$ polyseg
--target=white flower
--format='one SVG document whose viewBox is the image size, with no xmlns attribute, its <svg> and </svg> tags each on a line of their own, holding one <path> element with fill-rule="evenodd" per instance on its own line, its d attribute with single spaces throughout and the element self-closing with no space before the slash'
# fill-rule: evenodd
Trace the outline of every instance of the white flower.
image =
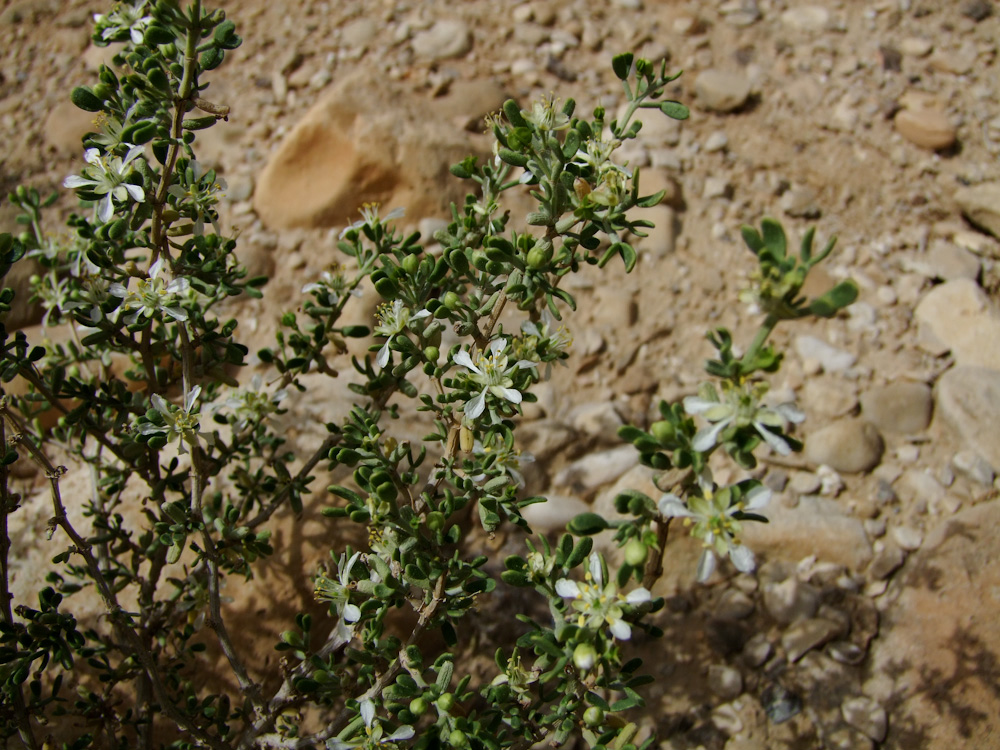
<svg viewBox="0 0 1000 750">
<path fill-rule="evenodd" d="M 565 360 L 568 356 L 568 351 L 572 345 L 573 339 L 572 335 L 564 325 L 557 323 L 553 316 L 546 310 L 542 313 L 540 325 L 530 321 L 523 321 L 520 328 L 525 335 L 524 339 L 515 342 L 515 346 L 519 346 L 519 351 L 524 352 L 526 356 L 539 357 L 546 365 L 543 379 L 548 380 L 551 376 L 553 360 L 566 366 Z"/>
<path fill-rule="evenodd" d="M 165 434 L 168 442 L 180 439 L 180 452 L 186 452 L 185 443 L 192 446 L 196 445 L 200 437 L 210 444 L 213 438 L 210 434 L 197 431 L 200 425 L 200 413 L 194 410 L 195 405 L 201 393 L 201 385 L 191 388 L 185 396 L 183 407 L 176 407 L 168 402 L 159 394 L 152 394 L 151 401 L 156 410 L 163 418 L 165 425 L 161 426 L 150 422 L 145 422 L 139 426 L 139 431 L 142 435 Z"/>
<path fill-rule="evenodd" d="M 208 218 L 216 234 L 220 233 L 217 211 L 213 208 L 219 201 L 227 185 L 224 179 L 217 177 L 214 170 L 205 171 L 197 161 L 191 161 L 188 165 L 189 175 L 185 169 L 184 179 L 190 178 L 188 185 L 173 184 L 166 191 L 178 201 L 177 208 L 188 211 L 194 221 L 193 231 L 195 235 L 204 235 L 204 219 Z"/>
<path fill-rule="evenodd" d="M 514 382 L 509 375 L 517 370 L 537 366 L 538 363 L 522 360 L 508 366 L 508 357 L 502 353 L 507 347 L 507 340 L 500 336 L 489 343 L 489 354 L 477 351 L 475 362 L 466 350 L 460 350 L 453 356 L 453 361 L 469 370 L 471 380 L 483 389 L 464 406 L 465 416 L 470 419 L 477 419 L 485 409 L 485 399 L 487 392 L 497 397 L 502 398 L 514 404 L 521 404 L 522 394 L 512 387 Z"/>
<path fill-rule="evenodd" d="M 806 416 L 791 403 L 768 407 L 761 405 L 760 400 L 767 391 L 767 383 L 747 383 L 736 387 L 724 381 L 722 401 L 711 388 L 706 397 L 692 396 L 686 397 L 682 403 L 687 414 L 699 414 L 712 423 L 698 432 L 692 441 L 692 447 L 698 451 L 706 451 L 716 444 L 721 433 L 730 425 L 740 428 L 752 425 L 757 432 L 772 449 L 782 455 L 788 455 L 792 450 L 783 438 L 772 432 L 772 428 L 786 429 L 788 423 L 801 423 Z"/>
<path fill-rule="evenodd" d="M 321 575 L 317 580 L 315 586 L 315 594 L 318 599 L 332 603 L 335 608 L 339 618 L 336 639 L 340 645 L 349 642 L 353 634 L 353 624 L 359 621 L 361 617 L 361 609 L 349 601 L 351 591 L 353 587 L 350 577 L 352 569 L 361 556 L 361 552 L 355 552 L 348 560 L 346 553 L 342 553 L 338 562 L 338 572 L 336 581 Z"/>
<path fill-rule="evenodd" d="M 684 518 L 686 524 L 693 525 L 691 535 L 702 540 L 705 548 L 698 564 L 697 580 L 703 582 L 709 578 L 715 570 L 716 560 L 715 555 L 728 555 L 737 569 L 743 572 L 752 572 L 756 566 L 753 553 L 739 542 L 741 524 L 733 515 L 740 511 L 756 511 L 766 506 L 771 497 L 771 490 L 763 485 L 758 485 L 745 494 L 739 502 L 732 503 L 732 490 L 728 487 L 717 491 L 709 474 L 706 470 L 698 478 L 701 495 L 689 498 L 687 503 L 672 493 L 665 494 L 658 503 L 660 513 L 667 518 Z"/>
<path fill-rule="evenodd" d="M 236 428 L 240 431 L 251 422 L 259 422 L 278 410 L 278 403 L 287 396 L 287 390 L 281 389 L 270 395 L 261 391 L 263 382 L 260 374 L 256 374 L 252 377 L 250 387 L 238 389 L 224 404 L 232 410 Z"/>
<path fill-rule="evenodd" d="M 362 297 L 362 291 L 357 288 L 350 289 L 341 267 L 334 264 L 322 272 L 318 281 L 309 283 L 302 287 L 302 293 L 326 292 L 331 299 L 330 304 L 337 304 L 347 295 L 358 297 Z"/>
<path fill-rule="evenodd" d="M 638 588 L 623 596 L 612 581 L 604 585 L 602 560 L 596 552 L 590 554 L 588 571 L 585 575 L 585 581 L 581 583 L 568 579 L 560 579 L 556 582 L 555 591 L 561 597 L 574 600 L 571 604 L 578 613 L 577 626 L 595 629 L 606 624 L 614 638 L 621 640 L 629 640 L 631 635 L 631 628 L 623 618 L 625 612 L 622 605 L 637 605 L 650 600 L 650 592 L 644 588 Z"/>
<path fill-rule="evenodd" d="M 158 276 L 164 265 L 162 256 L 149 268 L 149 277 L 137 279 L 136 291 L 128 290 L 125 285 L 117 282 L 111 284 L 108 289 L 110 294 L 123 299 L 120 310 L 129 314 L 124 318 L 127 324 L 132 325 L 141 317 L 152 318 L 159 310 L 177 320 L 184 321 L 188 318 L 187 312 L 177 306 L 177 296 L 187 291 L 190 285 L 187 279 L 182 277 L 174 278 L 168 285 Z"/>
<path fill-rule="evenodd" d="M 533 103 L 531 111 L 521 110 L 521 115 L 527 121 L 535 125 L 538 130 L 543 132 L 563 130 L 571 126 L 570 118 L 560 110 L 556 109 L 557 101 L 551 97 L 547 97 Z"/>
<path fill-rule="evenodd" d="M 347 741 L 337 738 L 333 738 L 326 741 L 326 747 L 330 750 L 343 750 L 365 746 L 375 746 L 412 738 L 415 733 L 414 727 L 407 725 L 400 726 L 389 735 L 383 736 L 384 731 L 380 722 L 376 722 L 374 701 L 366 697 L 359 702 L 359 711 L 364 723 L 365 735 L 355 740 Z"/>
<path fill-rule="evenodd" d="M 378 213 L 380 206 L 378 203 L 365 203 L 360 210 L 362 215 L 361 219 L 354 222 L 342 230 L 339 236 L 342 240 L 349 231 L 360 228 L 367 225 L 369 228 L 374 229 L 376 225 L 405 216 L 405 208 L 398 207 L 389 212 L 385 217 L 379 217 Z"/>
<path fill-rule="evenodd" d="M 101 222 L 107 222 L 113 214 L 113 199 L 123 203 L 129 196 L 137 202 L 144 202 L 145 196 L 142 186 L 126 183 L 125 179 L 132 171 L 131 163 L 143 152 L 143 147 L 122 144 L 130 147 L 124 158 L 116 156 L 108 157 L 102 156 L 99 150 L 95 148 L 87 149 L 84 154 L 85 161 L 91 166 L 84 168 L 83 176 L 71 175 L 65 178 L 63 186 L 69 188 L 85 188 L 91 192 L 104 196 L 98 207 L 98 217 Z"/>
<path fill-rule="evenodd" d="M 389 347 L 394 337 L 402 333 L 408 326 L 411 321 L 426 318 L 432 314 L 426 309 L 411 314 L 408 308 L 404 307 L 401 300 L 397 299 L 390 303 L 383 303 L 376 314 L 378 322 L 374 329 L 374 334 L 385 336 L 386 340 L 376 355 L 376 364 L 382 369 L 388 364 L 390 357 L 390 351 Z"/>
<path fill-rule="evenodd" d="M 106 41 L 111 40 L 123 31 L 128 31 L 131 41 L 137 45 L 143 42 L 145 29 L 153 20 L 152 16 L 142 14 L 146 11 L 147 0 L 139 0 L 130 6 L 117 3 L 112 13 L 105 15 L 95 13 L 94 18 L 97 28 L 101 30 L 101 37 Z"/>
<path fill-rule="evenodd" d="M 480 440 L 474 440 L 473 453 L 478 456 L 483 457 L 495 456 L 493 465 L 503 468 L 516 483 L 519 488 L 524 488 L 525 482 L 521 471 L 522 464 L 533 463 L 535 459 L 532 454 L 508 447 L 502 441 L 499 447 L 491 445 L 484 447 Z M 481 482 L 485 477 L 485 473 L 471 477 L 472 481 Z"/>
</svg>

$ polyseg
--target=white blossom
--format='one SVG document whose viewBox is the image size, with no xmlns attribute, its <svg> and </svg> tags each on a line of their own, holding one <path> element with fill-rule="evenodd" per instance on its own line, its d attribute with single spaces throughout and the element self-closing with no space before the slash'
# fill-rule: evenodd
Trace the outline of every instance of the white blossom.
<svg viewBox="0 0 1000 750">
<path fill-rule="evenodd" d="M 469 370 L 469 379 L 482 388 L 479 393 L 467 402 L 464 408 L 465 416 L 473 421 L 485 411 L 485 399 L 488 392 L 497 397 L 502 398 L 514 404 L 521 404 L 522 394 L 513 387 L 513 381 L 510 375 L 517 370 L 532 367 L 536 367 L 537 363 L 525 360 L 520 360 L 508 366 L 508 358 L 504 353 L 507 347 L 507 340 L 501 336 L 490 342 L 488 352 L 476 351 L 475 361 L 466 350 L 459 350 L 453 357 L 453 362 Z"/>
<path fill-rule="evenodd" d="M 376 355 L 376 364 L 382 369 L 388 364 L 390 357 L 390 351 L 389 347 L 394 337 L 402 333 L 408 326 L 411 321 L 426 318 L 432 314 L 426 309 L 413 313 L 404 306 L 401 300 L 397 299 L 390 303 L 383 303 L 376 314 L 378 322 L 374 329 L 374 335 L 386 336 L 386 341 Z"/>
<path fill-rule="evenodd" d="M 130 197 L 137 202 L 144 202 L 145 194 L 142 187 L 125 181 L 133 170 L 131 163 L 143 153 L 143 147 L 122 144 L 130 147 L 124 158 L 117 156 L 102 156 L 100 151 L 95 148 L 86 149 L 84 159 L 90 166 L 84 168 L 83 175 L 71 175 L 65 178 L 63 186 L 69 188 L 84 188 L 96 194 L 104 196 L 100 201 L 98 207 L 98 217 L 101 222 L 108 222 L 114 211 L 113 200 L 123 202 Z"/>
<path fill-rule="evenodd" d="M 763 406 L 760 401 L 767 389 L 766 383 L 747 383 L 737 386 L 724 382 L 722 400 L 712 389 L 706 396 L 687 396 L 682 403 L 687 414 L 702 416 L 711 423 L 696 434 L 692 441 L 692 447 L 698 451 L 706 451 L 716 444 L 720 435 L 728 426 L 733 425 L 738 428 L 752 425 L 757 432 L 772 449 L 782 455 L 787 455 L 792 451 L 787 442 L 771 429 L 776 428 L 785 429 L 789 423 L 801 423 L 806 416 L 790 402 L 771 407 Z"/>
<path fill-rule="evenodd" d="M 578 612 L 577 626 L 596 629 L 606 624 L 613 637 L 622 640 L 629 640 L 631 636 L 631 627 L 623 618 L 625 611 L 623 605 L 636 605 L 649 601 L 651 597 L 650 592 L 644 588 L 637 588 L 625 595 L 618 592 L 614 582 L 604 583 L 602 561 L 597 553 L 591 553 L 589 560 L 589 569 L 585 576 L 584 582 L 579 583 L 570 579 L 560 579 L 556 582 L 555 591 L 561 597 L 573 600 L 572 606 Z"/>
<path fill-rule="evenodd" d="M 158 312 L 162 312 L 179 321 L 185 321 L 188 317 L 187 312 L 178 306 L 178 296 L 189 290 L 190 284 L 186 278 L 178 277 L 166 284 L 159 274 L 164 267 L 162 256 L 150 267 L 148 278 L 140 278 L 136 280 L 136 290 L 130 290 L 124 284 L 117 282 L 111 284 L 108 289 L 111 295 L 122 298 L 121 312 L 126 312 L 125 322 L 132 326 L 140 317 L 151 318 Z"/>
</svg>

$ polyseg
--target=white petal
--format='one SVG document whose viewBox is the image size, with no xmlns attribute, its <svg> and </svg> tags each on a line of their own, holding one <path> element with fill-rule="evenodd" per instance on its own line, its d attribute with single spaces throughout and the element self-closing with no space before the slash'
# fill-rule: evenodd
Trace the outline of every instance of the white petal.
<svg viewBox="0 0 1000 750">
<path fill-rule="evenodd" d="M 768 445 L 776 452 L 783 456 L 791 454 L 791 448 L 785 440 L 771 432 L 763 425 L 759 422 L 753 422 L 757 431 L 763 438 Z"/>
<path fill-rule="evenodd" d="M 410 316 L 410 320 L 414 320 L 426 318 L 432 314 L 429 311 L 424 309 L 417 312 Z"/>
<path fill-rule="evenodd" d="M 516 367 L 520 369 L 524 369 L 532 367 L 537 367 L 538 363 L 533 361 L 525 360 L 520 360 L 516 363 Z"/>
<path fill-rule="evenodd" d="M 589 571 L 593 580 L 599 587 L 603 586 L 603 568 L 601 558 L 596 552 L 592 552 L 589 557 Z"/>
<path fill-rule="evenodd" d="M 186 292 L 190 287 L 190 283 L 188 279 L 184 277 L 179 277 L 172 280 L 164 290 L 172 294 L 180 294 Z"/>
<path fill-rule="evenodd" d="M 109 285 L 108 290 L 109 294 L 113 296 L 122 298 L 126 297 L 128 293 L 126 287 L 119 282 L 114 282 Z"/>
<path fill-rule="evenodd" d="M 77 175 L 68 175 L 63 182 L 63 186 L 67 188 L 75 188 L 91 186 L 95 184 L 95 181 L 87 179 Z"/>
<path fill-rule="evenodd" d="M 142 187 L 129 183 L 124 183 L 124 186 L 129 195 L 137 202 L 143 202 L 145 197 Z"/>
<path fill-rule="evenodd" d="M 367 727 L 371 727 L 374 719 L 375 709 L 374 703 L 369 699 L 365 699 L 360 702 L 360 713 Z"/>
<path fill-rule="evenodd" d="M 162 269 L 164 262 L 162 255 L 150 267 L 148 271 L 148 274 L 151 279 L 155 279 L 158 275 Z"/>
<path fill-rule="evenodd" d="M 501 396 L 511 403 L 520 404 L 522 400 L 522 396 L 520 392 L 514 389 L 498 386 L 493 386 L 490 390 L 495 394 Z"/>
<path fill-rule="evenodd" d="M 382 220 L 383 222 L 399 218 L 405 216 L 405 207 L 397 207 L 390 211 Z"/>
<path fill-rule="evenodd" d="M 715 569 L 716 563 L 715 557 L 710 549 L 705 549 L 699 561 L 697 569 L 697 581 L 704 582 L 711 576 Z"/>
<path fill-rule="evenodd" d="M 107 222 L 111 217 L 113 213 L 112 198 L 111 194 L 109 192 L 100 202 L 98 208 L 98 217 L 101 222 Z"/>
<path fill-rule="evenodd" d="M 414 737 L 415 731 L 413 727 L 409 725 L 403 725 L 398 728 L 391 734 L 380 741 L 380 743 L 385 743 L 408 739 Z"/>
<path fill-rule="evenodd" d="M 773 408 L 783 417 L 790 422 L 797 424 L 805 420 L 806 415 L 792 403 L 783 403 Z"/>
<path fill-rule="evenodd" d="M 658 503 L 660 514 L 668 518 L 681 517 L 696 517 L 675 494 L 670 493 L 663 496 Z"/>
<path fill-rule="evenodd" d="M 506 340 L 501 337 L 490 342 L 489 347 L 491 355 L 495 357 L 505 350 L 507 345 Z"/>
<path fill-rule="evenodd" d="M 389 346 L 390 339 L 385 342 L 378 352 L 376 358 L 376 363 L 379 368 L 384 368 L 388 362 L 390 357 Z"/>
<path fill-rule="evenodd" d="M 713 407 L 719 404 L 715 401 L 711 401 L 695 396 L 688 396 L 683 399 L 684 410 L 689 414 L 699 414 L 704 412 Z"/>
<path fill-rule="evenodd" d="M 719 435 L 729 424 L 729 420 L 725 420 L 700 430 L 694 437 L 691 444 L 693 449 L 700 452 L 705 451 L 709 449 L 716 444 Z"/>
<path fill-rule="evenodd" d="M 84 160 L 95 166 L 100 165 L 100 151 L 96 148 L 85 149 L 84 156 Z"/>
<path fill-rule="evenodd" d="M 185 399 L 185 411 L 190 413 L 193 407 L 199 398 L 201 391 L 201 386 L 196 384 L 188 393 Z"/>
<path fill-rule="evenodd" d="M 485 389 L 468 402 L 467 402 L 464 408 L 464 412 L 469 419 L 476 419 L 482 414 L 485 408 Z"/>
<path fill-rule="evenodd" d="M 620 640 L 629 640 L 631 636 L 631 627 L 623 620 L 619 619 L 609 623 L 609 628 L 614 636 Z"/>
<path fill-rule="evenodd" d="M 473 362 L 467 351 L 463 350 L 459 350 L 453 357 L 453 361 L 457 364 L 466 368 L 478 374 L 482 374 Z"/>
<path fill-rule="evenodd" d="M 152 394 L 151 401 L 155 409 L 163 415 L 169 415 L 171 411 L 167 403 L 160 394 Z"/>
<path fill-rule="evenodd" d="M 165 306 L 161 309 L 175 320 L 182 321 L 188 320 L 188 316 L 187 312 L 180 308 L 173 306 Z"/>
<path fill-rule="evenodd" d="M 764 485 L 759 485 L 746 494 L 744 497 L 745 508 L 748 510 L 756 510 L 764 507 L 768 504 L 772 497 L 772 490 L 768 487 Z"/>
<path fill-rule="evenodd" d="M 749 573 L 753 571 L 755 567 L 755 558 L 753 552 L 745 546 L 741 545 L 735 545 L 730 547 L 729 554 L 731 560 L 736 568 L 742 572 Z"/>
<path fill-rule="evenodd" d="M 555 585 L 555 590 L 558 595 L 565 598 L 579 598 L 580 594 L 580 590 L 578 585 L 576 582 L 569 579 L 559 579 Z"/>
<path fill-rule="evenodd" d="M 143 152 L 144 148 L 143 146 L 133 145 L 129 150 L 124 158 L 122 162 L 123 166 L 128 164 L 137 157 Z M 128 144 L 122 144 L 125 145 L 130 145 Z"/>
<path fill-rule="evenodd" d="M 640 587 L 630 592 L 626 597 L 626 602 L 633 605 L 648 602 L 651 598 L 651 594 L 646 588 Z"/>
<path fill-rule="evenodd" d="M 349 603 L 344 605 L 343 612 L 343 619 L 348 622 L 357 622 L 361 616 L 361 610 L 355 605 Z"/>
</svg>

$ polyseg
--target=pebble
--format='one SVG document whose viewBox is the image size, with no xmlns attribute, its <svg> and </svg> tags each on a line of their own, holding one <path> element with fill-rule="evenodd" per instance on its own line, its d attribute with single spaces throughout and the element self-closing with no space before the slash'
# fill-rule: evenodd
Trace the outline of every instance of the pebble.
<svg viewBox="0 0 1000 750">
<path fill-rule="evenodd" d="M 904 109 L 898 112 L 894 119 L 894 124 L 897 131 L 903 138 L 920 147 L 930 150 L 940 150 L 948 148 L 955 143 L 957 134 L 947 115 L 939 110 L 919 109 L 914 110 Z"/>
<path fill-rule="evenodd" d="M 914 551 L 920 548 L 923 542 L 923 536 L 918 530 L 905 526 L 892 528 L 891 534 L 892 538 L 901 549 L 907 551 Z"/>
<path fill-rule="evenodd" d="M 963 214 L 971 223 L 996 237 L 1000 240 L 1000 182 L 987 182 L 975 186 L 962 188 L 955 193 L 954 199 Z"/>
<path fill-rule="evenodd" d="M 534 532 L 546 533 L 564 530 L 569 522 L 578 515 L 590 511 L 590 506 L 578 498 L 570 496 L 557 494 L 546 494 L 546 502 L 529 505 L 522 510 L 522 514 Z"/>
<path fill-rule="evenodd" d="M 1000 371 L 983 367 L 958 366 L 948 371 L 939 380 L 936 387 L 936 408 L 941 417 L 965 442 L 968 448 L 982 456 L 996 471 L 1000 464 Z"/>
<path fill-rule="evenodd" d="M 884 442 L 876 427 L 867 421 L 855 418 L 848 418 L 832 422 L 808 436 L 805 447 L 806 458 L 813 463 L 829 466 L 839 472 L 851 474 L 869 471 L 879 464 L 884 451 Z"/>
<path fill-rule="evenodd" d="M 875 744 L 860 732 L 850 727 L 842 726 L 833 730 L 825 737 L 824 748 L 827 750 L 873 750 Z"/>
<path fill-rule="evenodd" d="M 740 671 L 723 663 L 709 666 L 708 674 L 708 686 L 712 692 L 726 700 L 731 700 L 739 696 L 743 688 L 743 680 Z"/>
<path fill-rule="evenodd" d="M 760 696 L 760 700 L 770 721 L 775 724 L 781 724 L 790 720 L 802 711 L 803 703 L 799 695 L 779 683 L 772 683 L 766 686 Z"/>
<path fill-rule="evenodd" d="M 936 240 L 931 243 L 923 260 L 927 275 L 931 278 L 948 281 L 960 278 L 976 280 L 981 272 L 981 263 L 975 254 L 964 248 L 943 240 Z"/>
<path fill-rule="evenodd" d="M 832 373 L 843 372 L 852 366 L 857 360 L 856 356 L 850 352 L 837 348 L 814 336 L 808 335 L 798 335 L 795 340 L 795 347 L 797 352 L 802 360 L 815 360 L 819 362 L 823 371 Z"/>
<path fill-rule="evenodd" d="M 876 552 L 867 570 L 868 575 L 875 580 L 884 580 L 901 567 L 906 558 L 902 549 L 896 544 L 888 543 L 881 546 Z"/>
<path fill-rule="evenodd" d="M 991 16 L 993 12 L 992 4 L 986 0 L 966 0 L 961 4 L 960 11 L 963 16 L 971 19 L 977 23 L 982 21 Z"/>
<path fill-rule="evenodd" d="M 415 54 L 422 59 L 433 61 L 462 57 L 469 52 L 472 46 L 472 35 L 466 24 L 456 19 L 443 19 L 434 23 L 429 29 L 417 33 L 413 38 L 411 43 Z"/>
<path fill-rule="evenodd" d="M 785 631 L 781 638 L 782 646 L 789 661 L 795 663 L 811 650 L 822 646 L 843 634 L 843 628 L 841 624 L 824 618 L 812 618 L 794 623 Z"/>
<path fill-rule="evenodd" d="M 901 381 L 874 388 L 862 394 L 859 399 L 864 418 L 876 426 L 880 431 L 904 434 L 913 434 L 925 430 L 930 423 L 933 406 L 932 388 L 923 383 Z"/>
<path fill-rule="evenodd" d="M 957 473 L 983 486 L 992 486 L 994 479 L 994 470 L 984 458 L 973 451 L 963 450 L 956 453 L 952 458 L 951 465 Z"/>
<path fill-rule="evenodd" d="M 821 6 L 811 5 L 789 9 L 783 12 L 780 17 L 783 24 L 796 31 L 823 31 L 829 27 L 831 19 L 829 10 Z"/>
<path fill-rule="evenodd" d="M 743 659 L 750 667 L 760 667 L 769 659 L 773 652 L 773 647 L 767 637 L 764 633 L 756 633 L 747 642 L 744 647 L 743 654 Z"/>
<path fill-rule="evenodd" d="M 794 186 L 781 196 L 780 207 L 785 214 L 793 217 L 815 219 L 821 215 L 821 211 L 816 204 L 816 191 L 807 186 Z"/>
<path fill-rule="evenodd" d="M 750 80 L 745 74 L 737 72 L 728 72 L 716 69 L 708 69 L 701 72 L 697 77 L 694 84 L 695 92 L 699 106 L 709 112 L 727 113 L 732 112 L 742 107 L 750 96 Z"/>
<path fill-rule="evenodd" d="M 702 197 L 708 200 L 719 198 L 727 198 L 731 196 L 732 186 L 726 177 L 716 176 L 712 176 L 705 179 Z"/>
<path fill-rule="evenodd" d="M 867 651 L 860 646 L 850 641 L 836 641 L 829 644 L 825 652 L 832 658 L 839 663 L 851 665 L 858 665 L 862 663 L 867 655 Z"/>
<path fill-rule="evenodd" d="M 791 577 L 779 583 L 767 583 L 763 589 L 763 598 L 765 609 L 780 624 L 788 624 L 798 620 L 807 619 L 814 616 L 819 606 L 819 592 L 814 586 L 800 581 L 795 577 Z"/>
<path fill-rule="evenodd" d="M 714 610 L 714 616 L 721 620 L 742 620 L 752 614 L 755 608 L 753 600 L 741 591 L 733 589 L 727 589 L 716 604 Z"/>
<path fill-rule="evenodd" d="M 570 489 L 584 493 L 591 493 L 603 485 L 614 481 L 639 462 L 639 453 L 630 445 L 624 445 L 616 448 L 591 454 L 574 462 L 557 473 L 553 480 L 554 486 Z"/>
<path fill-rule="evenodd" d="M 906 56 L 920 58 L 927 56 L 933 50 L 933 43 L 929 40 L 917 37 L 909 37 L 901 41 L 898 49 Z"/>
<path fill-rule="evenodd" d="M 792 475 L 789 484 L 789 489 L 793 492 L 800 495 L 807 495 L 817 493 L 821 488 L 821 478 L 814 473 L 810 472 L 797 472 Z"/>
<path fill-rule="evenodd" d="M 995 311 L 986 293 L 971 279 L 956 279 L 934 287 L 924 295 L 914 310 L 914 317 L 918 321 L 921 346 L 929 349 L 942 348 L 946 351 L 950 350 L 958 366 L 978 366 L 1000 370 L 1000 346 L 984 346 L 984 342 L 1000 342 L 1000 316 Z"/>
<path fill-rule="evenodd" d="M 703 150 L 707 153 L 712 153 L 721 151 L 727 148 L 729 141 L 728 137 L 725 132 L 720 131 L 716 131 L 708 136 L 703 145 Z"/>
<path fill-rule="evenodd" d="M 880 518 L 875 518 L 873 519 L 866 519 L 864 522 L 864 528 L 869 537 L 877 539 L 883 536 L 886 532 L 886 523 L 884 519 Z"/>
</svg>

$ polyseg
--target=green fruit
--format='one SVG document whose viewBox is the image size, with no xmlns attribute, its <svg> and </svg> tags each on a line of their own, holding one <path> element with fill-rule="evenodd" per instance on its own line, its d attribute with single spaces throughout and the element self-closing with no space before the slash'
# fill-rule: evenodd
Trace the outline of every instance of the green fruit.
<svg viewBox="0 0 1000 750">
<path fill-rule="evenodd" d="M 429 703 L 424 697 L 420 696 L 412 700 L 409 705 L 409 711 L 415 716 L 419 716 L 426 712 L 429 707 Z"/>
<path fill-rule="evenodd" d="M 467 744 L 467 738 L 464 732 L 456 729 L 450 732 L 448 739 L 449 744 L 454 747 L 465 747 Z"/>
<path fill-rule="evenodd" d="M 447 713 L 455 706 L 455 695 L 451 693 L 444 693 L 438 697 L 436 703 L 437 707 L 443 712 Z"/>
<path fill-rule="evenodd" d="M 419 265 L 419 260 L 416 254 L 406 255 L 402 261 L 401 265 L 403 269 L 409 276 L 416 272 Z"/>
<path fill-rule="evenodd" d="M 461 299 L 458 294 L 452 291 L 448 291 L 444 296 L 443 301 L 444 306 L 450 310 L 455 310 L 461 305 Z"/>
<path fill-rule="evenodd" d="M 424 349 L 424 356 L 429 362 L 436 363 L 438 359 L 440 354 L 439 349 L 435 346 L 429 346 Z"/>
<path fill-rule="evenodd" d="M 645 562 L 648 555 L 648 549 L 644 543 L 639 539 L 633 538 L 626 544 L 624 554 L 626 563 L 634 567 L 639 567 Z"/>
<path fill-rule="evenodd" d="M 653 436 L 663 445 L 667 445 L 673 442 L 675 438 L 675 428 L 669 421 L 658 421 L 653 423 L 650 429 Z"/>
<path fill-rule="evenodd" d="M 597 706 L 591 706 L 584 711 L 583 718 L 583 722 L 587 727 L 594 728 L 603 724 L 605 717 L 605 712 Z"/>
<path fill-rule="evenodd" d="M 553 254 L 553 250 L 551 245 L 537 245 L 527 254 L 527 265 L 534 270 L 538 270 L 544 267 L 551 261 Z"/>
</svg>

